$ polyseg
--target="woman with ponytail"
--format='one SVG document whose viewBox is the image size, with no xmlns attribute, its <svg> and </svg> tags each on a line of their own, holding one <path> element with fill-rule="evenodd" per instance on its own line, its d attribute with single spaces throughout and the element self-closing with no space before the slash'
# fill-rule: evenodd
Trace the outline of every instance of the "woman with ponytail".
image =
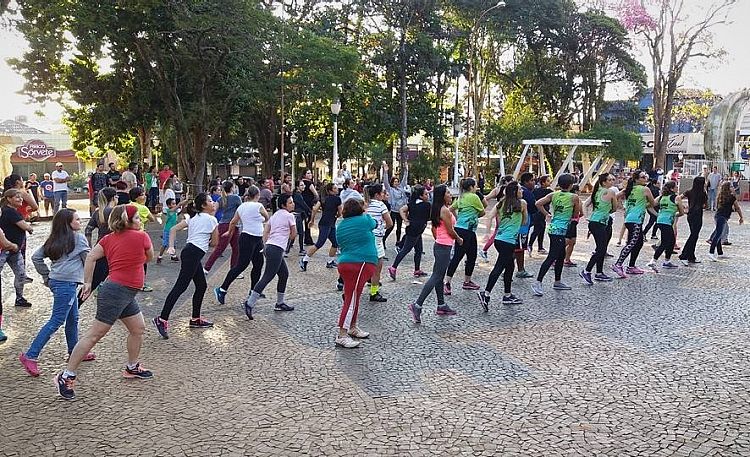
<svg viewBox="0 0 750 457">
<path fill-rule="evenodd" d="M 628 235 L 627 242 L 621 251 L 619 258 L 611 268 L 620 278 L 626 278 L 628 274 L 641 274 L 645 272 L 636 266 L 637 259 L 644 242 L 642 226 L 646 212 L 655 213 L 653 209 L 655 202 L 653 195 L 646 185 L 649 179 L 648 174 L 638 168 L 633 173 L 628 181 L 625 189 L 617 197 L 625 200 L 625 225 Z M 629 265 L 627 269 L 623 269 L 623 262 L 630 255 Z"/>
<path fill-rule="evenodd" d="M 580 273 L 581 278 L 589 285 L 593 285 L 593 280 L 604 282 L 612 281 L 612 278 L 603 272 L 603 265 L 606 257 L 608 244 L 611 237 L 611 215 L 617 208 L 617 198 L 615 193 L 610 187 L 614 184 L 615 178 L 609 173 L 602 173 L 594 185 L 591 196 L 586 205 L 593 208 L 589 217 L 588 228 L 594 238 L 596 248 L 587 265 Z M 596 274 L 593 279 L 591 273 L 596 266 Z"/>
<path fill-rule="evenodd" d="M 205 264 L 205 270 L 210 271 L 216 261 L 230 244 L 232 251 L 230 262 L 230 269 L 237 265 L 239 257 L 239 251 L 238 244 L 239 234 L 235 231 L 231 237 L 223 237 L 223 234 L 227 232 L 229 228 L 229 224 L 233 217 L 237 209 L 242 203 L 241 197 L 234 192 L 235 188 L 233 181 L 228 180 L 223 183 L 221 197 L 218 202 L 217 216 L 219 241 L 209 257 Z"/>
<path fill-rule="evenodd" d="M 668 181 L 662 186 L 661 195 L 657 200 L 657 204 L 659 208 L 657 217 L 656 226 L 660 231 L 660 244 L 656 248 L 653 259 L 646 265 L 657 273 L 658 271 L 656 263 L 663 252 L 665 255 L 665 262 L 661 265 L 665 268 L 672 269 L 677 268 L 677 265 L 671 262 L 671 257 L 674 252 L 676 237 L 674 228 L 677 218 L 684 214 L 680 197 L 676 194 L 677 184 L 675 181 Z"/>
</svg>

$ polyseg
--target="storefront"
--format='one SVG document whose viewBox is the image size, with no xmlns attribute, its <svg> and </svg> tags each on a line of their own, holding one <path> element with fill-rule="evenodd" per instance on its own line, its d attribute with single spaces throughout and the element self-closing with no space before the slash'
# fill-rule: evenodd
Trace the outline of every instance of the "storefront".
<svg viewBox="0 0 750 457">
<path fill-rule="evenodd" d="M 42 139 L 38 137 L 51 136 L 53 135 L 39 135 L 35 138 L 24 138 L 18 135 L 5 135 L 0 137 L 0 152 L 1 158 L 0 173 L 6 176 L 11 173 L 19 174 L 25 180 L 31 173 L 35 173 L 40 181 L 45 173 L 51 173 L 54 169 L 56 161 L 63 163 L 65 170 L 73 177 L 84 178 L 87 173 L 95 168 L 95 163 L 83 161 L 77 157 L 75 152 L 69 148 L 59 149 L 53 145 L 49 138 Z M 64 140 L 56 142 L 63 143 Z"/>
</svg>

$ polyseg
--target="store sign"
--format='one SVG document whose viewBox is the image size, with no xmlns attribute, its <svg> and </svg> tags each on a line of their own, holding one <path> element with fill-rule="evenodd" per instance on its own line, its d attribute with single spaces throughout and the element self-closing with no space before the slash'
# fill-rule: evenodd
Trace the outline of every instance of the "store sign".
<svg viewBox="0 0 750 457">
<path fill-rule="evenodd" d="M 667 154 L 672 155 L 704 155 L 703 142 L 703 133 L 678 133 L 669 135 Z M 654 150 L 654 133 L 642 133 L 641 135 L 644 154 L 653 154 Z"/>
<path fill-rule="evenodd" d="M 48 145 L 44 142 L 40 140 L 30 140 L 20 146 L 16 147 L 16 154 L 19 158 L 26 159 L 30 159 L 41 162 L 45 161 L 48 159 L 56 157 L 57 153 L 54 147 Z"/>
</svg>

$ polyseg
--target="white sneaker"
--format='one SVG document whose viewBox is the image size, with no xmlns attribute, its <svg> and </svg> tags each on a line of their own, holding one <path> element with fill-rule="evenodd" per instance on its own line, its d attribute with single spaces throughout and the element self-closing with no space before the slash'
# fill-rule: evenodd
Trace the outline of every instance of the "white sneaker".
<svg viewBox="0 0 750 457">
<path fill-rule="evenodd" d="M 362 330 L 357 327 L 354 328 L 349 330 L 348 335 L 354 338 L 363 339 L 365 339 L 369 337 L 370 333 Z"/>
<path fill-rule="evenodd" d="M 353 340 L 350 336 L 347 336 L 343 337 L 337 337 L 335 341 L 335 345 L 345 348 L 353 348 L 357 347 L 360 343 L 360 341 L 357 341 Z"/>
<path fill-rule="evenodd" d="M 719 261 L 718 260 L 715 254 L 713 254 L 709 253 L 708 256 L 711 261 L 715 262 Z"/>
<path fill-rule="evenodd" d="M 690 264 L 688 260 L 680 259 L 681 263 L 685 266 L 689 266 Z"/>
<path fill-rule="evenodd" d="M 543 296 L 543 287 L 542 283 L 537 282 L 533 282 L 531 286 L 532 291 L 534 296 Z"/>
<path fill-rule="evenodd" d="M 729 259 L 729 256 L 724 254 L 722 254 L 717 256 L 718 259 Z"/>
</svg>

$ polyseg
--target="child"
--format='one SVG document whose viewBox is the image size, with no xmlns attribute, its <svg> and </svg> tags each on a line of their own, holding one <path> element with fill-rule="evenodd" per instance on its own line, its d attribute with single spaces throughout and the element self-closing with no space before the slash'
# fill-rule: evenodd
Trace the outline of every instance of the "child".
<svg viewBox="0 0 750 457">
<path fill-rule="evenodd" d="M 376 184 L 368 187 L 369 204 L 366 208 L 366 212 L 375 220 L 376 226 L 372 231 L 375 238 L 378 257 L 379 260 L 372 278 L 370 288 L 370 301 L 382 303 L 388 301 L 380 292 L 380 282 L 383 263 L 385 257 L 384 238 L 387 230 L 393 227 L 393 221 L 387 208 L 384 202 L 387 198 L 382 184 Z"/>
<path fill-rule="evenodd" d="M 201 261 L 210 246 L 215 246 L 218 241 L 218 222 L 214 216 L 215 208 L 210 196 L 205 193 L 199 193 L 195 198 L 194 202 L 188 204 L 186 210 L 190 217 L 189 221 L 182 221 L 170 229 L 170 243 L 168 252 L 173 256 L 175 252 L 174 241 L 177 231 L 187 227 L 188 231 L 186 246 L 181 252 L 181 267 L 178 277 L 163 306 L 160 316 L 154 317 L 152 321 L 162 338 L 168 339 L 168 319 L 176 302 L 192 281 L 195 287 L 192 299 L 193 306 L 191 319 L 189 324 L 190 328 L 206 328 L 213 327 L 213 323 L 200 315 L 203 298 L 207 287 L 206 278 Z"/>
<path fill-rule="evenodd" d="M 7 251 L 10 253 L 17 252 L 19 248 L 17 244 L 10 242 L 5 236 L 4 232 L 0 229 L 0 247 L 2 247 L 2 250 Z M 2 300 L 0 300 L 0 342 L 3 342 L 7 340 L 7 337 L 4 333 L 2 329 L 3 317 Z"/>
<path fill-rule="evenodd" d="M 157 260 L 157 264 L 161 263 L 162 257 L 165 251 L 170 246 L 170 233 L 172 228 L 177 224 L 178 216 L 180 210 L 174 198 L 169 198 L 165 201 L 165 205 L 163 209 L 164 221 L 164 226 L 162 238 L 162 245 Z M 172 261 L 179 261 L 179 258 L 175 255 L 171 255 L 170 257 Z"/>
<path fill-rule="evenodd" d="M 81 223 L 79 216 L 74 210 L 63 208 L 53 218 L 51 232 L 44 245 L 37 249 L 32 256 L 34 266 L 52 292 L 54 297 L 51 317 L 38 333 L 26 353 L 21 353 L 18 358 L 26 371 L 33 377 L 38 377 L 40 373 L 37 362 L 39 354 L 51 337 L 64 322 L 68 354 L 72 352 L 78 340 L 78 309 L 77 290 L 79 285 L 83 283 L 83 266 L 90 247 L 84 235 L 80 233 Z M 95 360 L 95 354 L 88 353 L 84 356 L 83 361 Z M 45 257 L 52 261 L 51 270 L 44 261 Z"/>
<path fill-rule="evenodd" d="M 153 377 L 153 373 L 142 366 L 138 360 L 145 330 L 144 320 L 135 297 L 142 288 L 145 276 L 142 265 L 152 260 L 154 256 L 153 246 L 148 235 L 140 229 L 140 219 L 136 208 L 131 205 L 118 205 L 112 210 L 109 220 L 111 233 L 102 238 L 87 256 L 84 269 L 84 283 L 81 296 L 84 301 L 92 294 L 92 279 L 96 261 L 103 257 L 107 258 L 109 266 L 109 276 L 99 288 L 95 321 L 85 336 L 79 340 L 70 356 L 66 369 L 53 377 L 58 393 L 64 400 L 76 400 L 75 390 L 76 370 L 81 362 L 102 337 L 106 335 L 117 320 L 121 320 L 129 332 L 127 340 L 128 360 L 122 374 L 125 379 L 148 379 Z"/>
</svg>

